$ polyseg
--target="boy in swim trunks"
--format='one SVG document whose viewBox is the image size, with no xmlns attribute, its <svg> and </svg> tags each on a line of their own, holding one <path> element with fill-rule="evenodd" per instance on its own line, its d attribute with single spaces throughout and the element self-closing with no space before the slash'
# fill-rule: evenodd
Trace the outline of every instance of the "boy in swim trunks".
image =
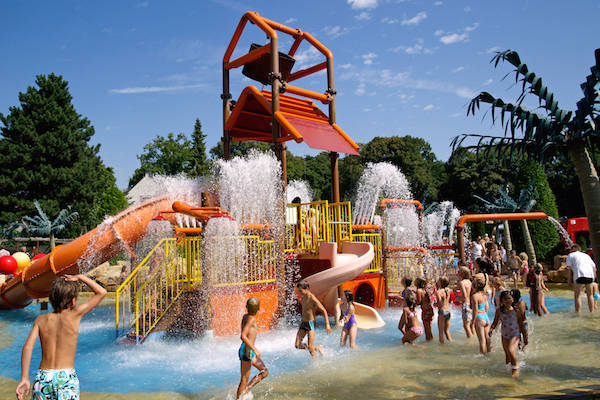
<svg viewBox="0 0 600 400">
<path fill-rule="evenodd" d="M 444 336 L 448 342 L 453 342 L 450 333 L 450 320 L 451 316 L 450 309 L 450 296 L 449 281 L 447 277 L 441 277 L 437 284 L 438 289 L 436 293 L 437 298 L 438 316 L 439 342 L 443 344 L 444 342 Z"/>
<path fill-rule="evenodd" d="M 470 280 L 470 273 L 469 269 L 465 266 L 460 266 L 458 273 L 458 277 L 460 280 L 458 283 L 459 290 L 460 288 L 462 307 L 462 315 L 463 325 L 467 338 L 473 337 L 474 330 L 472 326 L 473 316 L 473 312 L 471 306 L 471 298 L 472 284 Z"/>
<path fill-rule="evenodd" d="M 331 332 L 327 311 L 314 294 L 310 291 L 308 282 L 301 280 L 296 285 L 296 287 L 301 296 L 302 314 L 302 320 L 296 337 L 295 346 L 298 349 L 308 349 L 312 357 L 316 359 L 316 351 L 322 354 L 322 346 L 314 344 L 315 334 L 315 327 L 314 323 L 315 317 L 315 308 L 324 315 L 327 334 L 330 334 Z M 308 338 L 308 343 L 305 345 L 302 341 L 306 335 Z"/>
<path fill-rule="evenodd" d="M 53 307 L 54 312 L 38 316 L 22 350 L 21 375 L 21 380 L 16 389 L 17 398 L 21 400 L 30 393 L 29 370 L 33 348 L 39 335 L 42 355 L 39 369 L 34 380 L 32 398 L 38 400 L 78 400 L 80 391 L 78 378 L 74 368 L 74 364 L 80 321 L 83 316 L 97 306 L 106 294 L 106 290 L 97 283 L 84 275 L 66 275 L 55 278 L 51 285 L 49 299 Z M 94 292 L 94 296 L 84 305 L 77 306 L 78 290 L 78 282 L 83 282 Z"/>
<path fill-rule="evenodd" d="M 268 376 L 268 370 L 260 358 L 261 354 L 255 346 L 255 342 L 257 333 L 256 315 L 260 307 L 260 303 L 259 299 L 255 297 L 251 297 L 246 304 L 247 313 L 243 316 L 241 324 L 241 336 L 242 343 L 239 349 L 238 354 L 241 365 L 241 377 L 237 392 L 237 399 L 239 399 L 249 391 L 262 380 Z M 259 373 L 248 383 L 252 366 L 258 369 Z"/>
</svg>

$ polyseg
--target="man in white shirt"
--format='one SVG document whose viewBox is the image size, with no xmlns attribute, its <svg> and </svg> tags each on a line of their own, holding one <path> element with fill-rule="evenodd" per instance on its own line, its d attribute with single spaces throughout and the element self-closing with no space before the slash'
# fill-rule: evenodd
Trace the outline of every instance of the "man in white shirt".
<svg viewBox="0 0 600 400">
<path fill-rule="evenodd" d="M 583 288 L 585 288 L 588 303 L 588 307 L 591 313 L 594 309 L 594 302 L 592 288 L 592 283 L 596 277 L 596 265 L 589 255 L 581 252 L 581 247 L 576 244 L 573 247 L 573 251 L 568 255 L 566 263 L 567 268 L 569 268 L 571 272 L 568 277 L 569 284 L 570 288 L 574 281 L 575 282 L 574 293 L 575 309 L 576 313 L 580 312 L 581 306 L 580 295 Z"/>
</svg>

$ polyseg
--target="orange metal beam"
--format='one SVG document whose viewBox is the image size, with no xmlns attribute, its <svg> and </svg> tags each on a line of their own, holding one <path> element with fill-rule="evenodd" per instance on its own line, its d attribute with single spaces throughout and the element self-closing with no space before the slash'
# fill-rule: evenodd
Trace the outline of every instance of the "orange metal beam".
<svg viewBox="0 0 600 400">
<path fill-rule="evenodd" d="M 399 204 L 411 204 L 415 206 L 418 210 L 423 210 L 423 206 L 422 205 L 419 201 L 415 200 L 392 199 L 391 199 L 385 198 L 381 200 L 380 204 L 380 208 L 384 208 L 388 203 Z"/>
<path fill-rule="evenodd" d="M 345 140 L 354 148 L 357 152 L 360 151 L 360 146 L 359 146 L 348 136 L 346 134 L 337 124 L 333 123 L 332 126 L 344 139 Z"/>
<path fill-rule="evenodd" d="M 509 213 L 487 214 L 475 214 L 465 215 L 460 217 L 456 225 L 457 228 L 464 228 L 464 224 L 467 222 L 488 221 L 518 220 L 528 220 L 547 219 L 548 215 L 542 212 L 530 212 L 528 213 Z"/>
<path fill-rule="evenodd" d="M 240 38 L 244 28 L 247 21 L 251 21 L 252 22 L 267 34 L 268 37 L 272 39 L 277 39 L 278 37 L 277 33 L 266 23 L 264 19 L 254 12 L 246 12 L 242 17 L 226 51 L 223 60 L 223 64 L 228 63 L 231 56 Z"/>
<path fill-rule="evenodd" d="M 224 64 L 224 68 L 229 69 L 237 68 L 255 60 L 261 57 L 262 55 L 267 53 L 270 49 L 270 44 L 268 44 L 260 47 L 230 62 Z"/>
<path fill-rule="evenodd" d="M 295 94 L 310 98 L 321 101 L 324 104 L 328 104 L 332 101 L 329 96 L 325 94 L 319 93 L 309 90 L 294 86 L 290 85 L 286 85 L 286 92 L 294 93 Z"/>
<path fill-rule="evenodd" d="M 299 143 L 303 141 L 303 137 L 302 136 L 289 122 L 282 114 L 281 112 L 276 112 L 275 115 L 276 120 L 287 130 L 297 143 Z"/>
<path fill-rule="evenodd" d="M 352 224 L 351 226 L 353 230 L 361 230 L 370 231 L 381 230 L 381 226 L 380 225 L 368 224 L 358 224 L 356 225 Z"/>
<path fill-rule="evenodd" d="M 302 70 L 300 70 L 290 75 L 289 79 L 288 77 L 288 82 L 291 82 L 317 72 L 327 68 L 327 62 L 323 62 L 321 63 L 313 66 Z"/>
</svg>

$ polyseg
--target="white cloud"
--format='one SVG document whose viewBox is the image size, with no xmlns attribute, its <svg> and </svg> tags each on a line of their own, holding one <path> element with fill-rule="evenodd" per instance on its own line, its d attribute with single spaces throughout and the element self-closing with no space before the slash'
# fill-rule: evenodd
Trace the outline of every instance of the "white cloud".
<svg viewBox="0 0 600 400">
<path fill-rule="evenodd" d="M 347 0 L 347 3 L 350 4 L 353 9 L 375 8 L 377 7 L 378 0 Z"/>
<path fill-rule="evenodd" d="M 484 82 L 482 84 L 483 86 L 487 86 L 491 84 L 491 82 L 492 84 L 494 80 L 490 78 L 488 79 Z"/>
<path fill-rule="evenodd" d="M 500 47 L 496 46 L 489 48 L 486 50 L 485 49 L 485 54 L 489 54 L 497 52 L 499 49 L 500 51 Z"/>
<path fill-rule="evenodd" d="M 427 105 L 422 109 L 425 111 L 429 111 L 435 109 L 435 106 L 433 104 L 429 104 Z"/>
<path fill-rule="evenodd" d="M 345 27 L 345 28 L 340 27 L 342 26 L 337 25 L 335 26 L 326 26 L 323 30 L 325 34 L 329 36 L 333 39 L 337 38 L 346 34 L 349 32 L 349 29 Z"/>
<path fill-rule="evenodd" d="M 412 18 L 408 19 L 403 19 L 401 23 L 403 25 L 417 25 L 422 21 L 427 18 L 427 16 L 426 12 L 422 11 L 418 13 Z"/>
<path fill-rule="evenodd" d="M 464 113 L 457 112 L 457 113 L 450 114 L 449 117 L 452 118 L 456 118 L 462 116 L 460 115 L 464 115 Z"/>
<path fill-rule="evenodd" d="M 362 57 L 364 61 L 362 62 L 366 65 L 372 65 L 375 58 L 377 58 L 377 55 L 374 53 L 370 52 L 366 54 L 364 54 L 360 57 Z"/>
<path fill-rule="evenodd" d="M 290 24 L 297 21 L 297 19 L 292 17 L 284 21 L 285 22 L 283 23 Z"/>
<path fill-rule="evenodd" d="M 480 23 L 476 22 L 472 25 L 466 27 L 461 30 L 464 31 L 459 33 L 457 32 L 448 34 L 440 37 L 440 40 L 442 43 L 447 45 L 467 41 L 469 38 L 469 32 L 471 32 L 478 28 L 479 24 Z"/>
<path fill-rule="evenodd" d="M 382 23 L 391 24 L 395 24 L 399 22 L 399 20 L 397 19 L 386 17 L 384 17 L 381 21 Z"/>
<path fill-rule="evenodd" d="M 440 40 L 443 43 L 447 45 L 447 44 L 451 44 L 459 42 L 464 41 L 469 38 L 467 33 L 457 34 L 459 33 L 454 33 L 452 34 L 446 35 L 441 37 Z"/>
<path fill-rule="evenodd" d="M 372 110 L 369 108 L 365 108 L 364 107 L 363 112 L 369 112 Z"/>
<path fill-rule="evenodd" d="M 453 73 L 456 73 L 464 70 L 465 68 L 462 66 L 460 66 L 450 71 Z"/>
<path fill-rule="evenodd" d="M 147 8 L 149 6 L 149 2 L 147 1 L 143 1 L 136 4 L 137 9 L 138 8 Z"/>
<path fill-rule="evenodd" d="M 354 93 L 358 96 L 361 96 L 365 94 L 366 92 L 365 86 L 366 87 L 365 83 L 360 83 Z"/>
<path fill-rule="evenodd" d="M 311 46 L 305 50 L 300 52 L 296 53 L 294 57 L 296 60 L 296 64 L 298 69 L 303 69 L 303 68 L 311 66 L 317 62 L 322 56 L 322 55 L 316 48 Z"/>
<path fill-rule="evenodd" d="M 342 69 L 349 69 L 353 66 L 352 65 L 351 63 L 345 63 L 347 64 L 343 64 L 339 65 L 339 68 Z"/>
<path fill-rule="evenodd" d="M 451 83 L 431 80 L 427 79 L 413 78 L 410 72 L 404 71 L 399 72 L 388 69 L 366 68 L 362 70 L 347 71 L 341 74 L 339 79 L 356 81 L 358 84 L 363 83 L 373 88 L 380 87 L 384 87 L 387 91 L 391 88 L 404 88 L 425 90 L 453 94 L 462 98 L 466 98 L 470 99 L 475 96 L 476 92 L 467 87 L 457 86 Z"/>
<path fill-rule="evenodd" d="M 440 6 L 443 5 L 443 2 L 441 1 L 437 1 L 433 4 L 436 6 Z"/>
<path fill-rule="evenodd" d="M 480 24 L 477 22 L 476 21 L 473 25 L 466 27 L 463 29 L 467 32 L 469 32 L 473 31 L 478 28 Z"/>
<path fill-rule="evenodd" d="M 465 13 L 468 13 L 472 11 L 471 7 L 467 6 L 468 7 L 464 7 L 464 9 L 463 9 Z"/>
<path fill-rule="evenodd" d="M 434 32 L 434 36 L 441 36 L 444 32 L 444 30 L 440 29 L 439 29 Z"/>
<path fill-rule="evenodd" d="M 355 16 L 355 19 L 360 20 L 369 20 L 371 19 L 371 15 L 367 12 L 364 11 L 359 14 Z"/>
<path fill-rule="evenodd" d="M 177 91 L 181 90 L 201 88 L 207 86 L 203 84 L 195 84 L 193 85 L 188 85 L 166 86 L 161 86 L 139 87 L 132 87 L 120 89 L 110 89 L 109 92 L 119 94 L 130 94 L 151 93 L 162 92 Z"/>
</svg>

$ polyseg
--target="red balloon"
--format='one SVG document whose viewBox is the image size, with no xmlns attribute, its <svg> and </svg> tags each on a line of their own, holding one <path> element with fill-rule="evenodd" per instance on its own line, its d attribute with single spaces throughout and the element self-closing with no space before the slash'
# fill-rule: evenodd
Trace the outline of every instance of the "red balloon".
<svg viewBox="0 0 600 400">
<path fill-rule="evenodd" d="M 36 260 L 45 256 L 46 256 L 46 254 L 40 253 L 36 255 L 32 258 L 32 260 Z"/>
<path fill-rule="evenodd" d="M 18 265 L 17 261 L 13 256 L 8 255 L 0 257 L 0 273 L 6 274 L 9 275 L 15 274 L 16 270 L 17 272 Z"/>
</svg>

